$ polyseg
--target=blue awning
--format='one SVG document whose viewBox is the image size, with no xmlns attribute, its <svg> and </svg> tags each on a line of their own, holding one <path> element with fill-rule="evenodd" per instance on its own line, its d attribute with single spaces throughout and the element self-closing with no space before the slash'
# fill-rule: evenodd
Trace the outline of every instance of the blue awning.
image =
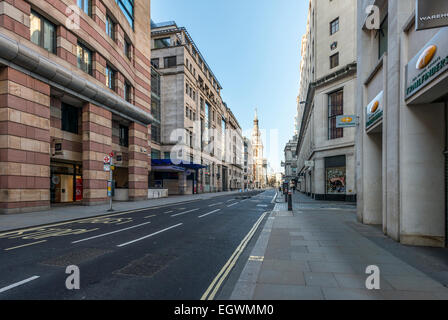
<svg viewBox="0 0 448 320">
<path fill-rule="evenodd" d="M 168 166 L 173 166 L 196 170 L 206 168 L 206 166 L 198 164 L 191 163 L 184 161 L 183 162 L 174 164 L 170 159 L 152 159 L 151 161 L 151 165 L 155 167 Z"/>
</svg>

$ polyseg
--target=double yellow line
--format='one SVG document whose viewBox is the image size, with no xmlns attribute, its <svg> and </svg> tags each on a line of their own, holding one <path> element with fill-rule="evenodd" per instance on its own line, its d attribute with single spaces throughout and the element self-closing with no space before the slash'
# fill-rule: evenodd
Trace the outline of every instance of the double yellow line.
<svg viewBox="0 0 448 320">
<path fill-rule="evenodd" d="M 232 270 L 241 254 L 244 250 L 248 243 L 252 238 L 265 216 L 266 216 L 267 212 L 264 212 L 263 214 L 257 221 L 249 232 L 236 249 L 232 255 L 224 266 L 215 278 L 203 295 L 202 294 L 201 300 L 213 300 L 216 294 L 220 288 L 222 284 L 229 274 L 231 270 Z"/>
</svg>

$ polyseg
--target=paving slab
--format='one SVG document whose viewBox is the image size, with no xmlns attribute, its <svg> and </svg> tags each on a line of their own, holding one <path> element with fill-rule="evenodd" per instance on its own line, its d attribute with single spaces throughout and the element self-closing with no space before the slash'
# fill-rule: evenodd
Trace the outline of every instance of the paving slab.
<svg viewBox="0 0 448 320">
<path fill-rule="evenodd" d="M 255 267 L 248 261 L 231 297 L 246 300 L 256 299 L 265 300 L 312 300 L 316 299 L 343 300 L 394 300 L 439 299 L 448 300 L 448 289 L 443 284 L 404 260 L 392 251 L 378 245 L 375 239 L 385 239 L 376 227 L 359 224 L 356 217 L 356 208 L 351 204 L 316 201 L 297 193 L 293 197 L 293 215 L 281 214 L 284 206 L 276 205 L 268 220 L 252 253 L 254 255 L 263 257 L 263 262 Z M 370 290 L 366 289 L 366 280 L 370 275 L 365 272 L 368 266 L 377 266 L 380 271 L 380 290 Z"/>
</svg>

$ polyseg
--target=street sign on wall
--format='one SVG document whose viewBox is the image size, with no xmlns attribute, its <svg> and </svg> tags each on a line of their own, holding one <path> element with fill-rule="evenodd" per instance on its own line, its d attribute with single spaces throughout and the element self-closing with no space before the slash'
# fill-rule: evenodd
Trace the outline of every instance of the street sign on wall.
<svg viewBox="0 0 448 320">
<path fill-rule="evenodd" d="M 416 30 L 422 30 L 441 27 L 448 26 L 448 0 L 416 0 Z"/>
<path fill-rule="evenodd" d="M 340 116 L 337 116 L 336 119 L 336 127 L 339 128 L 343 128 L 356 127 L 357 125 L 357 116 L 355 115 L 344 115 Z"/>
</svg>

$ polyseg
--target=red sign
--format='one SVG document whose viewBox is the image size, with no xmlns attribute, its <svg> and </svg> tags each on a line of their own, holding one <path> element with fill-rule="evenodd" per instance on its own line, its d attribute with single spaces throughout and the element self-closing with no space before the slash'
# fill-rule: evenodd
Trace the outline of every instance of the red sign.
<svg viewBox="0 0 448 320">
<path fill-rule="evenodd" d="M 76 181 L 76 201 L 81 201 L 83 197 L 83 185 L 82 178 L 77 178 Z"/>
<path fill-rule="evenodd" d="M 109 164 L 110 162 L 110 157 L 109 156 L 105 156 L 104 158 L 104 162 L 105 164 Z"/>
</svg>

